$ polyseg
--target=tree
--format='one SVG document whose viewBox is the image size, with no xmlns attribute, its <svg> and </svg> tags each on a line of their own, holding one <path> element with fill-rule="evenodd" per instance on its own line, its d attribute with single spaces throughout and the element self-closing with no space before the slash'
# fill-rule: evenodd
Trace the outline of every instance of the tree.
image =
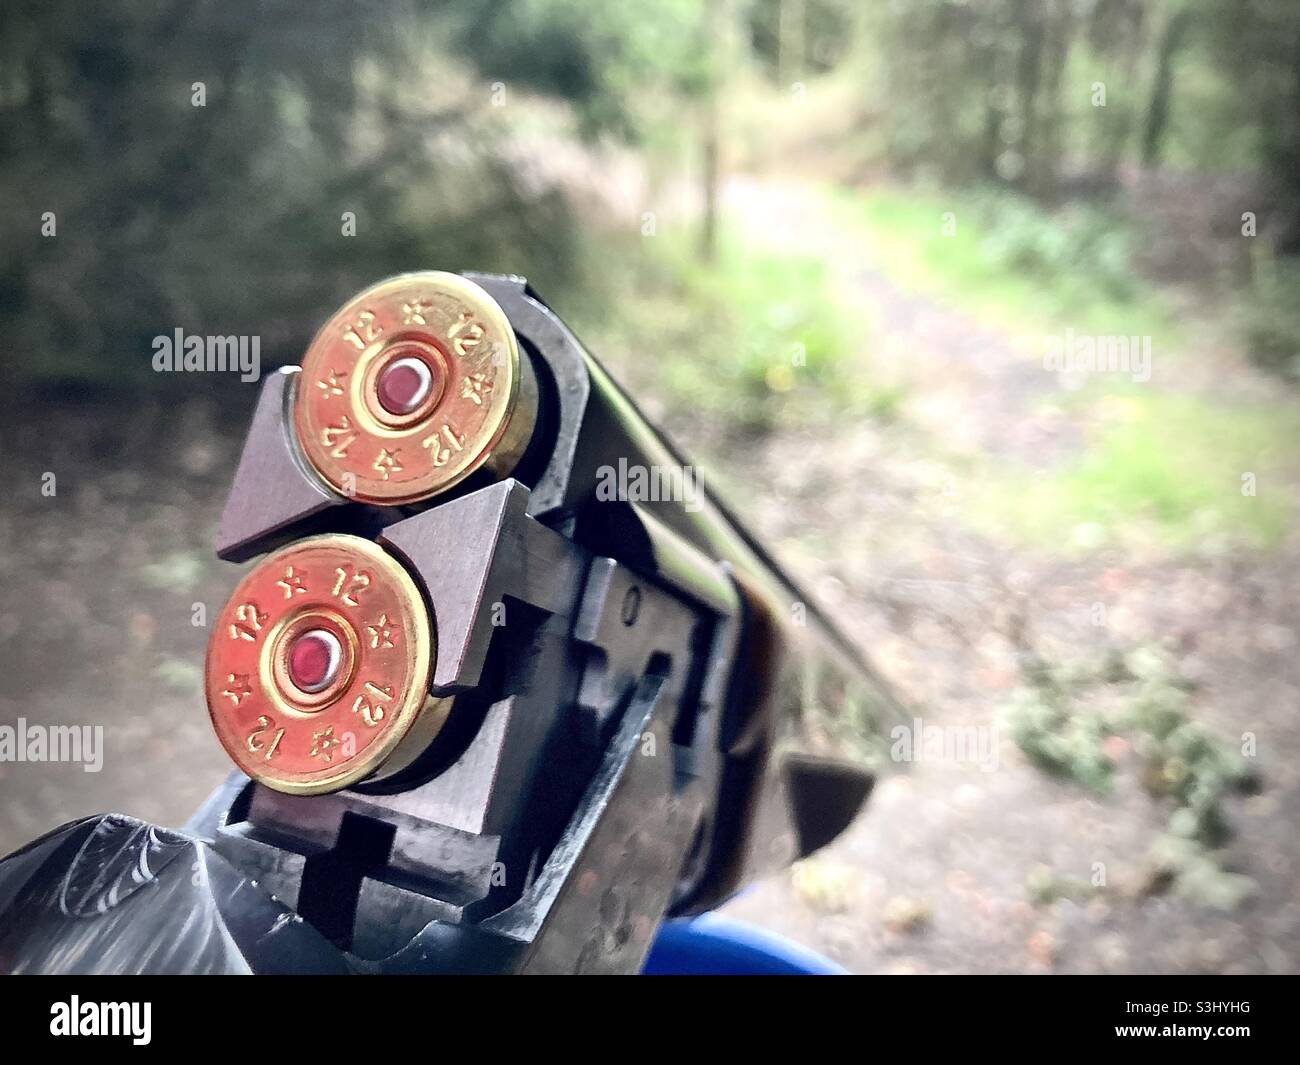
<svg viewBox="0 0 1300 1065">
<path fill-rule="evenodd" d="M 1193 16 L 1192 8 L 1186 3 L 1173 3 L 1163 13 L 1164 19 L 1157 48 L 1156 66 L 1149 103 L 1146 109 L 1142 139 L 1141 160 L 1146 167 L 1153 167 L 1159 160 L 1162 143 L 1168 124 L 1172 100 L 1175 59 L 1187 37 Z"/>
</svg>

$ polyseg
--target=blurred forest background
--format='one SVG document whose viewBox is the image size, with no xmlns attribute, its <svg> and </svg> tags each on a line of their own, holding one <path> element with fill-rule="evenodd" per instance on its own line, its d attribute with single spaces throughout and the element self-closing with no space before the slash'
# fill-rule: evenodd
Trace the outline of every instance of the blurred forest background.
<svg viewBox="0 0 1300 1065">
<path fill-rule="evenodd" d="M 73 3 L 8 0 L 0 10 L 0 444 L 9 486 L 0 505 L 0 718 L 107 723 L 107 769 L 0 765 L 0 851 L 76 815 L 111 808 L 178 824 L 224 771 L 201 707 L 203 631 L 189 624 L 194 602 L 221 603 L 238 574 L 210 557 L 211 538 L 257 389 L 230 376 L 152 373 L 152 337 L 169 333 L 259 335 L 265 367 L 297 361 L 319 322 L 354 291 L 388 274 L 425 267 L 524 273 L 810 585 L 928 721 L 1002 729 L 999 772 L 928 763 L 878 789 L 875 813 L 833 850 L 738 901 L 738 910 L 865 970 L 1279 971 L 1300 968 L 1300 853 L 1287 828 L 1300 809 L 1295 520 L 1300 494 L 1300 2 L 1271 0 L 469 0 Z M 1058 374 L 1043 365 L 1047 342 L 1065 334 L 1150 338 L 1153 374 Z"/>
<path fill-rule="evenodd" d="M 659 274 L 655 284 L 694 287 L 689 263 L 641 242 L 611 250 L 628 227 L 590 202 L 602 195 L 650 214 L 697 214 L 699 256 L 707 260 L 726 238 L 718 204 L 727 175 L 761 166 L 794 169 L 833 188 L 875 188 L 883 176 L 914 182 L 998 237 L 994 265 L 1006 271 L 1080 273 L 1105 295 L 1133 300 L 1137 266 L 1157 277 L 1200 282 L 1244 309 L 1250 354 L 1289 371 L 1297 350 L 1295 255 L 1300 254 L 1300 8 L 1286 0 L 874 0 L 675 0 L 598 5 L 575 0 L 494 0 L 486 3 L 196 2 L 81 5 L 8 2 L 0 55 L 0 191 L 5 201 L 0 313 L 10 343 L 6 371 L 120 383 L 126 374 L 148 378 L 147 340 L 175 322 L 199 332 L 263 333 L 276 322 L 273 350 L 290 362 L 322 313 L 342 295 L 399 264 L 462 263 L 537 276 L 552 300 L 609 305 L 627 280 L 603 265 L 611 254 Z M 856 198 L 865 214 L 891 215 L 889 199 L 876 191 Z M 342 239 L 342 212 L 356 213 L 356 237 Z M 620 189 L 620 158 L 641 183 Z M 1245 211 L 1253 214 L 1256 239 L 1242 240 Z M 57 236 L 42 231 L 44 212 L 55 213 Z M 670 238 L 683 219 L 658 218 Z"/>
</svg>

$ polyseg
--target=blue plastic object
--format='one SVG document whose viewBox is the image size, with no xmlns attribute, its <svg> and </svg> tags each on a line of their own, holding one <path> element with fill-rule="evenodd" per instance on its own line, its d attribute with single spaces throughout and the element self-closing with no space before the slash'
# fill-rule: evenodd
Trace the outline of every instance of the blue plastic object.
<svg viewBox="0 0 1300 1065">
<path fill-rule="evenodd" d="M 643 975 L 846 975 L 847 971 L 826 958 L 785 938 L 715 913 L 707 913 L 695 918 L 669 921 L 661 926 L 642 970 Z"/>
</svg>

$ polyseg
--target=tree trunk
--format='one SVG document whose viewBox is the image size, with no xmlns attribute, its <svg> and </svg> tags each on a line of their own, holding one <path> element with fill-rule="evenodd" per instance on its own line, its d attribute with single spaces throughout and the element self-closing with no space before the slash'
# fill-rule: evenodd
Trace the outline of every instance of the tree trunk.
<svg viewBox="0 0 1300 1065">
<path fill-rule="evenodd" d="M 1294 94 L 1289 124 L 1289 142 L 1286 153 L 1288 161 L 1284 168 L 1284 178 L 1286 193 L 1284 212 L 1286 220 L 1281 229 L 1277 244 L 1280 254 L 1293 256 L 1300 255 L 1300 20 L 1295 28 L 1296 34 L 1293 45 L 1292 89 Z"/>
<path fill-rule="evenodd" d="M 1186 6 L 1180 6 L 1170 14 L 1165 23 L 1157 51 L 1156 67 L 1150 100 L 1146 112 L 1142 144 L 1142 162 L 1144 167 L 1151 168 L 1158 164 L 1164 135 L 1167 128 L 1172 97 L 1174 60 L 1182 44 L 1191 22 L 1191 12 Z"/>
<path fill-rule="evenodd" d="M 1039 161 L 1036 155 L 1038 96 L 1041 74 L 1041 63 L 1044 40 L 1044 19 L 1038 3 L 1022 0 L 1016 13 L 1022 36 L 1017 63 L 1017 90 L 1020 124 L 1020 139 L 1017 147 L 1023 160 L 1019 184 L 1030 190 L 1035 183 Z"/>
<path fill-rule="evenodd" d="M 1111 188 L 1118 183 L 1120 167 L 1132 132 L 1135 114 L 1132 89 L 1138 79 L 1139 61 L 1145 47 L 1148 26 L 1143 7 L 1134 5 L 1123 10 L 1121 17 L 1125 23 L 1117 39 L 1114 71 L 1118 73 L 1118 78 L 1108 78 L 1108 105 L 1102 112 L 1101 134 L 1097 165 L 1097 175 Z"/>
<path fill-rule="evenodd" d="M 807 57 L 805 40 L 806 22 L 806 0 L 780 0 L 778 14 L 778 83 L 787 88 L 804 77 Z"/>
<path fill-rule="evenodd" d="M 706 30 L 712 67 L 711 75 L 703 102 L 702 129 L 702 164 L 701 171 L 702 217 L 699 254 L 702 261 L 711 263 L 716 259 L 718 243 L 718 204 L 721 175 L 721 89 L 727 70 L 727 36 L 725 22 L 728 0 L 709 0 L 706 12 Z"/>
<path fill-rule="evenodd" d="M 720 178 L 720 158 L 719 127 L 716 97 L 711 93 L 705 104 L 701 181 L 703 203 L 702 224 L 700 238 L 700 258 L 707 263 L 716 260 L 718 239 L 718 197 Z"/>
<path fill-rule="evenodd" d="M 1038 120 L 1038 133 L 1036 159 L 1031 190 L 1039 199 L 1050 200 L 1056 197 L 1061 167 L 1063 118 L 1061 96 L 1064 71 L 1068 62 L 1074 31 L 1074 17 L 1069 0 L 1061 0 L 1052 8 L 1052 18 L 1046 23 L 1046 43 L 1044 53 L 1045 74 L 1040 91 L 1041 109 Z"/>
</svg>

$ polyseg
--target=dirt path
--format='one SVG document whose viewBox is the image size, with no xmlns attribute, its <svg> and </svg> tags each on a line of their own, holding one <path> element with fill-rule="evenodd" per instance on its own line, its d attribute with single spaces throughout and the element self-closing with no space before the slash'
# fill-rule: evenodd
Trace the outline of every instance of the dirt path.
<svg viewBox="0 0 1300 1065">
<path fill-rule="evenodd" d="M 213 537 L 252 401 L 235 387 L 228 393 L 196 396 L 184 402 L 154 398 L 32 403 L 4 411 L 6 471 L 10 488 L 0 515 L 0 663 L 0 721 L 103 727 L 102 769 L 94 773 L 74 764 L 0 763 L 0 851 L 5 852 L 71 818 L 115 809 L 167 825 L 182 824 L 228 770 L 203 709 L 201 674 L 209 629 L 194 624 L 196 603 L 214 615 L 237 580 L 236 570 L 212 556 Z M 54 473 L 54 496 L 41 493 L 45 473 Z"/>
</svg>

